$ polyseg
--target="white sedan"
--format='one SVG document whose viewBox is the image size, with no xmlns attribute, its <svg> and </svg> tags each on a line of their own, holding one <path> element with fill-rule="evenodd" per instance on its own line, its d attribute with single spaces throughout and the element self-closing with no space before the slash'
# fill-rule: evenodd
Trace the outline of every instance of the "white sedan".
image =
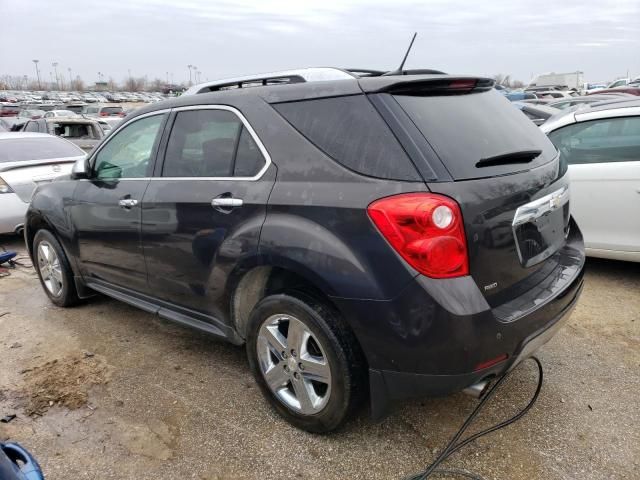
<svg viewBox="0 0 640 480">
<path fill-rule="evenodd" d="M 640 99 L 571 111 L 540 126 L 560 152 L 561 161 L 568 164 L 571 189 L 571 211 L 584 235 L 586 251 L 589 256 L 640 262 Z"/>
<path fill-rule="evenodd" d="M 41 133 L 1 132 L 0 137 L 0 234 L 7 233 L 20 233 L 23 228 L 24 218 L 34 190 L 41 183 L 49 182 L 60 176 L 69 174 L 74 164 L 78 159 L 85 158 L 85 152 L 72 143 L 60 137 Z"/>
</svg>

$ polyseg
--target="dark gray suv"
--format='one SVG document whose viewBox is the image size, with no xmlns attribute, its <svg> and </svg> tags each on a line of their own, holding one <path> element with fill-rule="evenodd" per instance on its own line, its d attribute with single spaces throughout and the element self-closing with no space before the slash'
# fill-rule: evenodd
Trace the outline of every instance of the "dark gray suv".
<svg viewBox="0 0 640 480">
<path fill-rule="evenodd" d="M 547 341 L 567 317 L 581 292 L 584 257 L 581 233 L 570 216 L 567 171 L 549 139 L 494 89 L 492 80 L 467 76 L 358 73 L 335 69 L 310 69 L 228 80 L 196 86 L 181 97 L 135 111 L 93 151 L 87 161 L 76 164 L 72 177 L 38 187 L 27 215 L 25 238 L 46 293 L 56 305 L 68 306 L 99 292 L 237 344 L 246 344 L 250 366 L 267 399 L 290 423 L 315 433 L 338 428 L 360 402 L 369 397 L 374 418 L 381 418 L 397 400 L 464 390 L 480 393 L 492 378 L 508 370 Z"/>
</svg>

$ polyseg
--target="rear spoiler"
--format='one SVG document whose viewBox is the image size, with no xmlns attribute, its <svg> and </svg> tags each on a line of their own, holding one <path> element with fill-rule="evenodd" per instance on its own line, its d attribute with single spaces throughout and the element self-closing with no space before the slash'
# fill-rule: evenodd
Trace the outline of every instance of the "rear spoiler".
<svg viewBox="0 0 640 480">
<path fill-rule="evenodd" d="M 487 91 L 493 88 L 495 83 L 493 79 L 478 77 L 429 75 L 422 76 L 393 76 L 373 77 L 363 78 L 359 80 L 360 85 L 365 93 L 387 93 L 401 95 L 412 95 L 425 96 L 456 95 L 482 91 Z"/>
</svg>

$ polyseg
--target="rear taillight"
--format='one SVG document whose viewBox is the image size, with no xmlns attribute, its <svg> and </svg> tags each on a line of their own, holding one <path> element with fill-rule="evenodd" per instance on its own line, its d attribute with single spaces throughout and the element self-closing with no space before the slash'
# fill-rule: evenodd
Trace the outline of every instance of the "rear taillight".
<svg viewBox="0 0 640 480">
<path fill-rule="evenodd" d="M 100 112 L 100 116 L 103 117 L 109 116 L 109 113 L 105 112 Z"/>
<path fill-rule="evenodd" d="M 447 278 L 467 275 L 469 272 L 467 247 L 462 216 L 458 204 L 449 197 L 428 193 L 409 193 L 384 198 L 371 203 L 368 208 L 368 214 L 378 229 L 395 250 L 414 268 L 424 275 L 435 278 Z"/>
<path fill-rule="evenodd" d="M 13 191 L 11 187 L 0 177 L 0 194 L 9 193 L 13 193 Z"/>
</svg>

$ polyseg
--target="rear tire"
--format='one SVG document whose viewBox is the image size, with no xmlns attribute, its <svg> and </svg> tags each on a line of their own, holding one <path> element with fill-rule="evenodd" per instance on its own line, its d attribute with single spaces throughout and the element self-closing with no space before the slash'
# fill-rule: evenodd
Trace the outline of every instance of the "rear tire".
<svg viewBox="0 0 640 480">
<path fill-rule="evenodd" d="M 63 249 L 58 241 L 52 233 L 47 230 L 39 230 L 34 237 L 33 248 L 33 253 L 34 265 L 44 291 L 52 302 L 56 305 L 62 307 L 68 307 L 77 304 L 79 301 L 74 281 L 74 275 Z"/>
<path fill-rule="evenodd" d="M 278 413 L 294 426 L 313 433 L 325 433 L 336 429 L 344 423 L 366 395 L 366 367 L 358 344 L 353 334 L 333 308 L 303 294 L 295 293 L 295 297 L 287 294 L 279 294 L 266 297 L 257 304 L 250 315 L 246 348 L 251 369 L 264 395 Z"/>
</svg>

